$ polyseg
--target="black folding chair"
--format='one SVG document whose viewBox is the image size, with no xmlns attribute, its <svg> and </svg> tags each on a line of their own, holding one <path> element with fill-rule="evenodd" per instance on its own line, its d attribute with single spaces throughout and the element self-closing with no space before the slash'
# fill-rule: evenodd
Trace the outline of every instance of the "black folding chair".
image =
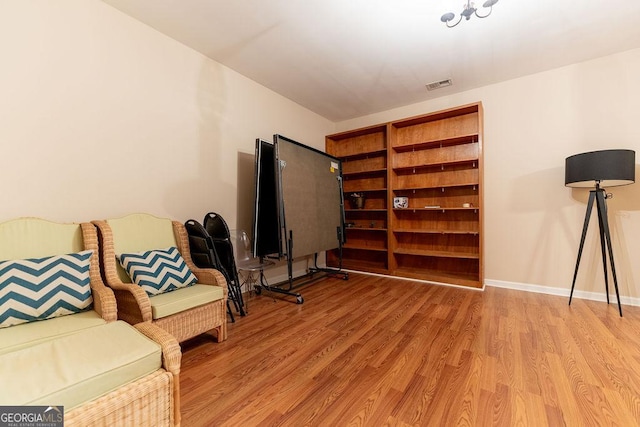
<svg viewBox="0 0 640 427">
<path fill-rule="evenodd" d="M 204 217 L 203 225 L 207 233 L 211 237 L 216 253 L 218 254 L 221 265 L 229 274 L 230 286 L 233 286 L 237 294 L 240 307 L 242 307 L 242 313 L 244 313 L 244 303 L 242 299 L 241 283 L 238 274 L 230 231 L 224 219 L 218 213 L 210 212 Z"/>
<path fill-rule="evenodd" d="M 245 314 L 241 292 L 238 292 L 238 288 L 235 284 L 228 271 L 220 260 L 212 239 L 203 226 L 195 220 L 190 219 L 184 223 L 189 237 L 190 250 L 191 256 L 195 265 L 201 268 L 214 268 L 220 271 L 227 281 L 228 292 L 229 298 L 227 302 L 228 312 L 233 323 L 235 320 L 229 301 L 233 302 L 235 308 L 243 317 Z"/>
</svg>

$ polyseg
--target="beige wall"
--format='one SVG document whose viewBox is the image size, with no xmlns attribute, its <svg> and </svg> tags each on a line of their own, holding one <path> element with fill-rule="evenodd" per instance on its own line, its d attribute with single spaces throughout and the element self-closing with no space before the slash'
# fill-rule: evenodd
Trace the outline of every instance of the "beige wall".
<svg viewBox="0 0 640 427">
<path fill-rule="evenodd" d="M 143 211 L 182 220 L 193 218 L 201 220 L 206 212 L 213 210 L 224 216 L 232 227 L 250 227 L 252 214 L 244 206 L 251 206 L 254 142 L 257 137 L 270 139 L 274 133 L 280 133 L 309 145 L 324 148 L 324 135 L 333 132 L 334 124 L 148 27 L 100 1 L 88 0 L 43 1 L 14 0 L 0 2 L 0 51 L 3 59 L 0 68 L 0 129 L 2 190 L 0 194 L 0 221 L 21 216 L 37 216 L 59 221 L 85 221 Z"/>
<path fill-rule="evenodd" d="M 635 149 L 640 157 L 640 48 L 630 51 L 441 98 L 339 123 L 336 131 L 351 129 L 478 101 L 483 101 L 485 116 L 484 148 L 485 170 L 485 277 L 487 282 L 505 282 L 569 289 L 572 279 L 588 194 L 587 190 L 574 190 L 564 187 L 564 161 L 567 156 L 586 151 L 613 148 Z M 640 296 L 640 183 L 629 186 L 609 189 L 616 195 L 608 204 L 619 284 L 623 295 L 636 298 Z M 605 294 L 596 222 L 592 220 L 578 279 L 577 290 Z"/>
</svg>

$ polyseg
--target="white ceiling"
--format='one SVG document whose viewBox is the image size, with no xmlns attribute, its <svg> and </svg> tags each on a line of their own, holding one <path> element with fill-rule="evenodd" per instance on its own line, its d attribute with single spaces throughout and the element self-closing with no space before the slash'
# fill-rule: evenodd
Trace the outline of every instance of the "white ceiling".
<svg viewBox="0 0 640 427">
<path fill-rule="evenodd" d="M 466 90 L 634 48 L 640 47 L 640 0 L 500 0 L 493 8 L 493 13 L 486 20 L 474 17 L 449 30 L 440 20 L 440 15 L 450 11 L 459 14 L 466 0 L 102 0 L 129 15 L 332 121 L 339 121 Z M 453 86 L 430 92 L 426 91 L 425 84 L 448 78 L 453 79 Z M 480 9 L 484 0 L 475 0 Z M 602 76 L 604 80 L 615 76 Z"/>
</svg>

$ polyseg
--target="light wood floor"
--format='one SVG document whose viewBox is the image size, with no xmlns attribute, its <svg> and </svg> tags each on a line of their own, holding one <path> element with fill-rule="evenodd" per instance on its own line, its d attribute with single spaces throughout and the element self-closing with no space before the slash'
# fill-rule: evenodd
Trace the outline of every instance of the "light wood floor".
<svg viewBox="0 0 640 427">
<path fill-rule="evenodd" d="M 200 337 L 184 344 L 181 377 L 183 426 L 432 426 L 500 425 L 505 426 L 640 426 L 640 307 L 623 306 L 624 318 L 619 317 L 615 304 L 575 300 L 569 308 L 567 298 L 492 288 L 482 292 L 353 274 L 350 280 L 330 279 L 299 289 L 306 301 L 300 305 L 263 295 L 249 299 L 249 315 L 229 325 L 228 341 L 218 344 L 208 337 Z"/>
</svg>

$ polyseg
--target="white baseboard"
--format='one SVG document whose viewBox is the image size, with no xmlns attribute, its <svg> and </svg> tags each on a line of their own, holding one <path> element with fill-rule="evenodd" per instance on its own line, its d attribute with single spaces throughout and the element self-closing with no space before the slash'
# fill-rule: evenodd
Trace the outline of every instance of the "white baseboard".
<svg viewBox="0 0 640 427">
<path fill-rule="evenodd" d="M 494 287 L 510 289 L 536 293 L 568 297 L 570 293 L 570 288 L 557 288 L 523 283 L 502 281 L 498 280 L 484 279 L 485 286 L 489 286 Z M 598 301 L 602 302 L 606 302 L 606 294 L 603 292 L 600 293 L 575 290 L 573 296 L 575 298 Z M 640 306 L 640 298 L 634 297 L 621 296 L 620 300 L 621 304 L 633 306 Z M 610 302 L 616 303 L 617 301 L 615 293 L 610 296 Z"/>
</svg>

